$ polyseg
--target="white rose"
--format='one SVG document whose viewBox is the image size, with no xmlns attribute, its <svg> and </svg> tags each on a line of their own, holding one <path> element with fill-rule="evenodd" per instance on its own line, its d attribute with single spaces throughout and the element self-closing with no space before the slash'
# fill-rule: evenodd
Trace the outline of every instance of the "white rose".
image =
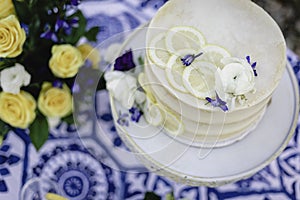
<svg viewBox="0 0 300 200">
<path fill-rule="evenodd" d="M 30 82 L 31 77 L 29 73 L 26 71 L 25 70 L 23 66 L 17 63 L 16 62 L 15 66 L 8 68 L 5 69 L 0 72 L 0 84 L 4 92 L 15 94 L 17 94 L 20 92 L 20 88 L 23 86 L 27 86 Z"/>
<path fill-rule="evenodd" d="M 226 58 L 221 60 L 224 65 L 224 69 L 218 69 L 216 73 L 216 78 L 217 76 L 219 77 L 215 80 L 220 79 L 225 93 L 236 95 L 241 95 L 245 94 L 254 90 L 255 81 L 255 77 L 251 65 L 245 60 L 237 58 Z M 218 85 L 220 84 L 215 84 Z"/>
<path fill-rule="evenodd" d="M 136 78 L 130 75 L 120 71 L 109 71 L 105 73 L 104 77 L 106 81 L 106 87 L 116 100 L 118 100 L 125 108 L 130 109 L 133 105 L 135 101 L 135 95 L 137 88 L 137 82 Z"/>
</svg>

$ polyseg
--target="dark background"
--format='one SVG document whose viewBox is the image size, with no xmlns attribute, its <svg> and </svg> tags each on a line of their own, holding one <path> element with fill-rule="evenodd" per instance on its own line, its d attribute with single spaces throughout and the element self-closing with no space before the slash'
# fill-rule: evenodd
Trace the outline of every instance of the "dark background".
<svg viewBox="0 0 300 200">
<path fill-rule="evenodd" d="M 297 54 L 300 56 L 300 0 L 251 0 L 256 3 L 265 9 L 275 20 L 279 25 L 284 34 L 285 38 L 286 38 L 287 46 Z"/>
</svg>

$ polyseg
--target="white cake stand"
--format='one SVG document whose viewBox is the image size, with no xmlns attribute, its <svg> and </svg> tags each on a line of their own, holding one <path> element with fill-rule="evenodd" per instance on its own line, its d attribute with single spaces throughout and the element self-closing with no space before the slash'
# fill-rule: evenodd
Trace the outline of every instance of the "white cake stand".
<svg viewBox="0 0 300 200">
<path fill-rule="evenodd" d="M 178 182 L 190 185 L 196 185 L 217 186 L 225 184 L 249 177 L 263 168 L 278 156 L 282 152 L 293 135 L 297 122 L 299 110 L 299 94 L 298 85 L 291 66 L 288 65 L 281 81 L 273 96 L 272 101 L 263 118 L 254 130 L 243 139 L 225 147 L 217 148 L 202 148 L 195 146 L 191 146 L 173 139 L 160 128 L 154 127 L 146 123 L 143 117 L 139 123 L 130 122 L 129 127 L 119 125 L 117 122 L 119 112 L 129 112 L 111 97 L 110 98 L 112 112 L 118 132 L 123 141 L 148 169 L 160 175 L 168 177 Z M 146 28 L 141 28 L 132 33 L 124 45 L 121 51 L 132 49 L 133 51 L 144 48 Z M 133 56 L 140 56 L 138 53 Z"/>
</svg>

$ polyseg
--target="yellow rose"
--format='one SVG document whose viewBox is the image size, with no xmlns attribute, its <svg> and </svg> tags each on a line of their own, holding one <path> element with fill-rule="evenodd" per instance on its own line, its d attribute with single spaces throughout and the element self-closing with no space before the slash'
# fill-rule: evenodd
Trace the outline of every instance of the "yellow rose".
<svg viewBox="0 0 300 200">
<path fill-rule="evenodd" d="M 1 0 L 0 3 L 0 19 L 3 18 L 4 18 L 12 14 L 15 14 L 14 4 L 13 4 L 12 0 Z"/>
<path fill-rule="evenodd" d="M 76 75 L 79 69 L 83 64 L 83 61 L 82 56 L 79 50 L 71 45 L 67 44 L 62 44 L 64 45 L 54 45 L 52 48 L 52 56 L 49 62 L 49 66 L 54 75 L 61 78 L 68 78 L 72 77 Z"/>
<path fill-rule="evenodd" d="M 94 49 L 91 45 L 87 44 L 82 44 L 77 47 L 81 53 L 84 60 L 88 59 L 89 60 L 92 62 L 92 67 L 94 68 L 98 68 L 98 65 L 100 61 L 100 55 L 99 51 L 95 48 Z"/>
<path fill-rule="evenodd" d="M 51 83 L 47 82 L 46 82 L 42 84 L 42 89 L 38 98 L 38 107 L 39 109 L 45 116 L 50 117 L 64 117 L 68 115 L 72 112 L 72 97 L 70 91 L 70 90 L 66 84 L 63 84 L 62 88 L 53 87 Z"/>
<path fill-rule="evenodd" d="M 0 20 L 0 57 L 9 58 L 11 58 L 16 57 L 22 53 L 23 49 L 23 45 L 26 39 L 26 35 L 24 29 L 22 29 L 18 20 L 15 15 L 9 15 L 9 16 Z"/>
<path fill-rule="evenodd" d="M 0 119 L 14 127 L 23 128 L 23 129 L 28 127 L 34 120 L 36 116 L 35 111 L 36 107 L 36 103 L 33 97 L 28 93 L 24 91 L 20 91 L 20 93 L 16 94 L 14 94 L 3 92 L 0 93 Z"/>
</svg>

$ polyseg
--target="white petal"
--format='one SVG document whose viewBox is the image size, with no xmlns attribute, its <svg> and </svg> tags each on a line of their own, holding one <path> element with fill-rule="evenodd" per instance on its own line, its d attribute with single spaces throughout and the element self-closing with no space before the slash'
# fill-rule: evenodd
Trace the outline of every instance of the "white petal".
<svg viewBox="0 0 300 200">
<path fill-rule="evenodd" d="M 60 122 L 60 118 L 58 117 L 48 117 L 47 119 L 50 130 L 51 129 L 55 128 L 59 123 Z"/>
<path fill-rule="evenodd" d="M 120 71 L 107 71 L 106 73 L 105 71 L 104 77 L 107 82 L 112 81 L 110 80 L 121 79 L 125 77 L 125 73 Z"/>
</svg>

